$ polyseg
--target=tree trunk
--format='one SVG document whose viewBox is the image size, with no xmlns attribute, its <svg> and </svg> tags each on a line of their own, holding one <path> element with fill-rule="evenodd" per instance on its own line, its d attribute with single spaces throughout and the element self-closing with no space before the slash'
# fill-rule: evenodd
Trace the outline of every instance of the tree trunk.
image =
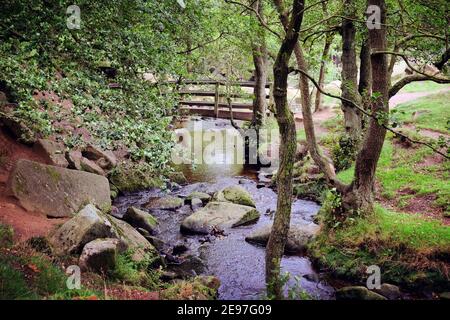
<svg viewBox="0 0 450 320">
<path fill-rule="evenodd" d="M 267 293 L 269 297 L 279 299 L 283 298 L 282 284 L 280 280 L 280 265 L 289 229 L 292 200 L 292 177 L 293 165 L 295 160 L 296 144 L 296 130 L 293 115 L 289 107 L 287 99 L 287 82 L 289 71 L 288 64 L 293 51 L 294 47 L 298 40 L 299 32 L 303 17 L 304 0 L 294 0 L 292 14 L 286 29 L 286 34 L 283 40 L 276 60 L 274 66 L 274 96 L 276 111 L 276 117 L 279 127 L 281 141 L 280 142 L 280 162 L 277 177 L 277 189 L 278 193 L 277 208 L 272 229 L 266 249 L 266 275 Z M 274 0 L 278 8 L 285 14 L 281 0 Z"/>
<path fill-rule="evenodd" d="M 309 90 L 308 79 L 304 74 L 300 74 L 300 81 L 299 86 L 301 94 L 301 101 L 303 121 L 307 143 L 309 152 L 316 165 L 318 165 L 322 173 L 324 173 L 326 180 L 333 186 L 334 186 L 340 190 L 344 190 L 345 186 L 337 179 L 332 161 L 324 155 L 321 151 L 316 138 L 311 108 L 311 101 L 308 92 Z M 304 56 L 303 51 L 298 42 L 294 49 L 295 56 L 297 61 L 298 68 L 307 73 L 308 71 L 308 66 Z"/>
<path fill-rule="evenodd" d="M 378 123 L 380 121 L 387 122 L 385 120 L 370 118 L 369 125 L 365 137 L 364 142 L 357 156 L 355 170 L 355 176 L 350 191 L 345 194 L 343 199 L 344 209 L 349 212 L 368 214 L 373 213 L 373 201 L 375 174 L 378 162 L 384 142 L 386 134 L 386 129 Z M 385 54 L 372 54 L 371 59 L 373 83 L 373 92 L 377 94 L 377 98 L 372 102 L 370 107 L 373 114 L 383 116 L 382 119 L 386 119 L 385 114 L 389 112 L 388 97 L 388 64 Z M 386 51 L 386 8 L 384 0 L 368 0 L 368 5 L 375 5 L 381 8 L 381 28 L 369 30 L 369 41 L 372 52 L 381 51 Z"/>
<path fill-rule="evenodd" d="M 361 99 L 357 90 L 357 80 L 358 70 L 356 60 L 355 40 L 356 30 L 353 21 L 349 19 L 343 18 L 342 25 L 342 82 L 341 86 L 343 98 L 359 103 Z M 355 141 L 359 140 L 361 132 L 361 117 L 358 111 L 350 104 L 346 102 L 342 102 L 342 108 L 344 115 L 344 120 L 345 128 L 350 137 Z M 354 1 L 352 0 L 345 0 L 344 4 L 350 11 L 348 18 L 355 18 Z"/>
<path fill-rule="evenodd" d="M 360 54 L 360 75 L 358 91 L 361 96 L 371 96 L 372 90 L 372 84 L 371 63 L 369 39 L 365 39 L 362 44 Z"/>
<path fill-rule="evenodd" d="M 326 69 L 326 61 L 328 60 L 330 48 L 333 40 L 333 33 L 327 33 L 326 35 L 324 48 L 322 53 L 320 70 L 319 72 L 319 76 L 318 83 L 320 88 L 323 89 L 324 85 L 324 81 Z M 315 112 L 319 111 L 322 105 L 322 95 L 320 91 L 316 89 L 315 106 L 314 112 Z M 324 15 L 324 17 L 328 17 L 327 7 L 327 3 L 323 2 L 325 3 L 322 3 L 322 8 Z"/>
<path fill-rule="evenodd" d="M 252 52 L 255 69 L 255 81 L 253 107 L 252 127 L 259 129 L 264 122 L 267 105 L 266 100 L 266 88 L 265 88 L 267 81 L 267 51 L 264 32 L 261 29 L 256 40 L 252 45 Z M 263 16 L 263 2 L 259 0 L 253 2 L 252 7 L 258 12 L 261 17 Z"/>
</svg>

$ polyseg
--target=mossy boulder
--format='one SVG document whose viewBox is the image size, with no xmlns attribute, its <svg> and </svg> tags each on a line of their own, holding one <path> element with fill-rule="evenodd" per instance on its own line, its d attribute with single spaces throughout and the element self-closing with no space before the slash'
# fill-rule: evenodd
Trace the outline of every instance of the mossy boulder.
<svg viewBox="0 0 450 320">
<path fill-rule="evenodd" d="M 132 253 L 132 257 L 133 261 L 139 262 L 149 258 L 157 255 L 157 251 L 153 245 L 142 235 L 134 228 L 130 225 L 124 221 L 118 219 L 108 215 L 108 218 L 112 224 L 115 229 L 116 233 L 114 238 L 118 238 L 127 244 L 128 248 Z"/>
<path fill-rule="evenodd" d="M 308 244 L 319 231 L 319 226 L 314 224 L 306 224 L 304 225 L 291 225 L 289 231 L 287 240 L 285 248 L 285 251 L 289 253 L 301 253 L 305 252 Z M 272 224 L 268 224 L 264 226 L 255 230 L 248 235 L 245 239 L 247 242 L 259 244 L 266 246 L 272 229 Z"/>
<path fill-rule="evenodd" d="M 224 202 L 228 202 L 245 206 L 256 207 L 256 205 L 252 197 L 249 192 L 240 186 L 236 185 L 237 186 L 231 186 L 224 189 L 216 193 L 214 197 L 214 201 Z"/>
<path fill-rule="evenodd" d="M 163 186 L 164 182 L 158 174 L 155 174 L 147 164 L 133 164 L 129 162 L 123 162 L 119 164 L 113 170 L 108 173 L 108 177 L 112 184 L 113 184 L 117 187 L 119 191 L 124 192 L 130 192 L 152 188 L 157 188 Z"/>
<path fill-rule="evenodd" d="M 184 201 L 180 198 L 173 196 L 168 195 L 161 198 L 156 198 L 149 201 L 145 206 L 146 208 L 154 210 L 156 209 L 163 210 L 175 210 L 183 206 L 184 205 Z"/>
<path fill-rule="evenodd" d="M 218 227 L 222 229 L 231 228 L 255 222 L 259 219 L 260 214 L 256 209 L 252 207 L 225 202 L 210 202 L 203 208 L 202 208 L 191 215 L 184 220 L 181 225 L 181 231 L 189 233 L 209 234 L 214 227 Z"/>
<path fill-rule="evenodd" d="M 123 217 L 123 219 L 136 228 L 141 228 L 147 231 L 151 234 L 153 234 L 157 228 L 158 223 L 157 219 L 147 212 L 142 210 L 135 207 L 129 207 Z"/>
<path fill-rule="evenodd" d="M 340 289 L 336 291 L 336 299 L 339 300 L 387 300 L 385 297 L 369 290 L 365 287 L 361 286 L 351 286 L 349 287 L 345 287 Z"/>
<path fill-rule="evenodd" d="M 91 203 L 105 210 L 111 208 L 110 190 L 108 180 L 104 177 L 90 173 L 67 169 L 59 167 L 47 165 L 27 160 L 22 159 L 17 162 L 15 167 L 11 173 L 7 184 L 8 192 L 18 199 L 21 206 L 27 210 L 41 213 L 50 217 L 70 217 L 75 214 L 87 204 Z"/>
<path fill-rule="evenodd" d="M 66 222 L 58 229 L 49 236 L 49 242 L 55 255 L 60 255 L 79 254 L 84 246 L 86 244 L 99 238 L 117 238 L 117 232 L 105 214 L 104 214 L 93 205 L 90 204 L 85 207 L 71 219 Z"/>
<path fill-rule="evenodd" d="M 182 172 L 172 172 L 167 174 L 168 179 L 171 181 L 180 185 L 184 185 L 188 183 L 188 182 L 185 176 Z"/>
</svg>

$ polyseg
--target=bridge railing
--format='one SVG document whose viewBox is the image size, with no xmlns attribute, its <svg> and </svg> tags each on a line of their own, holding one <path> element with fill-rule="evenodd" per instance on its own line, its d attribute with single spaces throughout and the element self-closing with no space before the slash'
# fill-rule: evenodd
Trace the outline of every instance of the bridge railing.
<svg viewBox="0 0 450 320">
<path fill-rule="evenodd" d="M 180 106 L 190 107 L 188 109 L 192 113 L 196 113 L 195 107 L 201 107 L 203 110 L 202 115 L 204 115 L 205 107 L 209 107 L 207 110 L 213 111 L 214 117 L 218 118 L 219 114 L 220 108 L 227 108 L 229 107 L 228 103 L 221 102 L 222 98 L 230 97 L 233 98 L 239 98 L 243 99 L 248 98 L 249 94 L 245 95 L 244 93 L 229 93 L 231 94 L 222 93 L 220 89 L 221 86 L 228 86 L 246 88 L 255 88 L 256 82 L 252 81 L 241 81 L 229 82 L 222 80 L 205 79 L 201 80 L 164 81 L 167 84 L 173 84 L 182 89 L 178 89 L 178 93 L 182 98 L 179 103 Z M 253 110 L 253 103 L 233 102 L 231 104 L 232 109 L 247 110 Z M 197 86 L 201 85 L 214 86 L 214 90 L 209 90 L 185 89 L 181 88 L 188 85 Z M 186 98 L 187 96 L 192 97 L 213 97 L 214 101 L 205 101 L 191 100 Z M 269 89 L 269 93 L 266 95 L 266 99 L 271 100 L 271 94 L 270 94 L 272 85 L 271 83 L 267 83 L 265 87 Z"/>
</svg>

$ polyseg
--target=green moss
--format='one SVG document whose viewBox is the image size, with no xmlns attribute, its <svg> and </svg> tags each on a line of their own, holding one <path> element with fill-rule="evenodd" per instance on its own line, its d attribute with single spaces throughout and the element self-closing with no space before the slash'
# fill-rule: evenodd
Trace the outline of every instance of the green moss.
<svg viewBox="0 0 450 320">
<path fill-rule="evenodd" d="M 0 248 L 5 248 L 9 247 L 13 245 L 14 231 L 12 227 L 6 225 L 0 224 Z"/>
<path fill-rule="evenodd" d="M 220 192 L 218 193 L 217 198 L 220 201 L 228 201 L 237 204 L 249 206 L 253 207 L 257 207 L 256 206 L 251 196 L 246 190 L 239 186 L 232 186 L 224 189 Z"/>
<path fill-rule="evenodd" d="M 450 228 L 441 224 L 437 221 L 427 220 L 419 216 L 393 212 L 377 206 L 375 215 L 368 218 L 357 218 L 340 228 L 324 231 L 310 244 L 310 253 L 317 263 L 327 267 L 338 276 L 363 282 L 368 277 L 365 273 L 366 268 L 371 265 L 379 265 L 382 271 L 383 281 L 395 283 L 409 287 L 432 286 L 445 288 L 449 287 L 449 277 L 446 271 L 446 262 L 450 254 Z"/>
<path fill-rule="evenodd" d="M 161 293 L 161 298 L 167 300 L 214 300 L 217 294 L 217 289 L 207 286 L 200 276 L 189 281 L 179 281 L 172 285 Z"/>
<path fill-rule="evenodd" d="M 157 289 L 161 286 L 160 275 L 161 275 L 159 270 L 150 268 L 158 257 L 148 254 L 139 262 L 134 261 L 132 257 L 134 253 L 131 249 L 125 252 L 125 253 L 117 255 L 116 266 L 112 274 L 112 278 L 132 285 L 139 285 L 151 290 Z"/>
<path fill-rule="evenodd" d="M 260 215 L 258 211 L 256 209 L 252 209 L 247 212 L 238 223 L 234 224 L 233 227 L 244 225 L 259 219 Z"/>
<path fill-rule="evenodd" d="M 54 183 L 57 184 L 61 179 L 61 174 L 54 168 L 50 166 L 46 166 L 45 169 L 47 173 L 51 178 Z"/>
<path fill-rule="evenodd" d="M 152 188 L 158 187 L 162 187 L 164 185 L 163 178 L 160 174 L 156 173 L 149 165 L 145 164 L 122 163 L 111 172 L 110 171 L 109 178 L 110 182 L 121 192 L 130 192 Z"/>
</svg>

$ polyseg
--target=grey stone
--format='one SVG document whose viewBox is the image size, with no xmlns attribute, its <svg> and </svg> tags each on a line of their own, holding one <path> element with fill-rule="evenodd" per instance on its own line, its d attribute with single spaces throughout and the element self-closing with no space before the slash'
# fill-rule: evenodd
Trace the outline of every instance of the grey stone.
<svg viewBox="0 0 450 320">
<path fill-rule="evenodd" d="M 27 210 L 41 213 L 51 217 L 71 217 L 81 209 L 85 204 L 90 203 L 94 204 L 100 208 L 107 210 L 111 207 L 110 191 L 108 180 L 104 177 L 90 173 L 66 169 L 54 166 L 50 166 L 27 160 L 22 159 L 17 162 L 15 167 L 11 173 L 7 184 L 8 188 L 8 192 L 18 199 L 21 206 Z"/>
</svg>

